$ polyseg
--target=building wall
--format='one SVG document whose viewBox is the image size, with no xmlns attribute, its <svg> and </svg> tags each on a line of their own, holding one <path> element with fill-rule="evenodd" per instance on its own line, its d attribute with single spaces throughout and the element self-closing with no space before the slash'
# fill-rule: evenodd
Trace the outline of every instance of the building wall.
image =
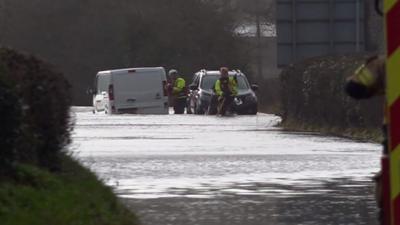
<svg viewBox="0 0 400 225">
<path fill-rule="evenodd" d="M 277 0 L 277 19 L 278 49 L 278 65 L 283 66 L 300 61 L 312 57 L 328 55 L 339 55 L 349 53 L 361 52 L 365 50 L 365 4 L 365 0 L 315 0 L 311 1 L 307 0 Z"/>
<path fill-rule="evenodd" d="M 249 64 L 250 70 L 247 75 L 253 80 L 261 82 L 268 79 L 275 78 L 279 76 L 280 71 L 277 66 L 277 37 L 261 37 L 261 44 L 260 53 L 258 51 L 257 37 L 247 37 L 246 39 L 249 46 L 250 56 L 252 59 L 250 65 Z M 257 72 L 259 60 L 258 61 L 259 54 L 260 54 L 262 69 L 262 74 L 260 77 Z"/>
<path fill-rule="evenodd" d="M 378 14 L 375 9 L 375 6 L 374 1 L 366 1 L 365 7 L 366 23 L 365 33 L 366 41 L 366 50 L 370 52 L 380 52 L 380 53 L 384 52 L 384 38 L 383 21 L 383 17 Z"/>
</svg>

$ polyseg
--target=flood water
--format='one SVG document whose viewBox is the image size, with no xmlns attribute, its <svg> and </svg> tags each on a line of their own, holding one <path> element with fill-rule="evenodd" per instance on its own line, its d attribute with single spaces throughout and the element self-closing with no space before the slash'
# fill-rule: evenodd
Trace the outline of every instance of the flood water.
<svg viewBox="0 0 400 225">
<path fill-rule="evenodd" d="M 371 178 L 379 169 L 380 146 L 377 144 L 357 142 L 346 139 L 322 136 L 318 134 L 285 132 L 275 126 L 281 121 L 277 116 L 265 114 L 254 116 L 239 116 L 223 118 L 214 116 L 184 115 L 122 115 L 112 116 L 93 114 L 86 108 L 73 108 L 76 122 L 71 149 L 73 155 L 94 171 L 106 184 L 111 186 L 124 203 L 138 214 L 143 225 L 242 225 L 355 224 L 377 225 L 375 203 L 373 197 L 373 185 Z"/>
</svg>

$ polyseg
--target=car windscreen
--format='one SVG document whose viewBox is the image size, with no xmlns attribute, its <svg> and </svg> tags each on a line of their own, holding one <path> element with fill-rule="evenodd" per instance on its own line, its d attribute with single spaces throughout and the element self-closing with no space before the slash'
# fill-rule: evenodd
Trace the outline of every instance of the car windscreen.
<svg viewBox="0 0 400 225">
<path fill-rule="evenodd" d="M 212 90 L 215 84 L 215 83 L 219 77 L 219 76 L 214 75 L 210 75 L 208 76 L 204 76 L 201 83 L 200 88 L 204 90 Z M 245 90 L 249 89 L 248 84 L 245 77 L 241 76 L 239 76 L 237 77 L 238 83 L 238 90 Z"/>
</svg>

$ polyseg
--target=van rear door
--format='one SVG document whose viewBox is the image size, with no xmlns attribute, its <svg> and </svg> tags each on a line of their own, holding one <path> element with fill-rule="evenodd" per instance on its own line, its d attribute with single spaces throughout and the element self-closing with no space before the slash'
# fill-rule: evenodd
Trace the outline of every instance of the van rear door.
<svg viewBox="0 0 400 225">
<path fill-rule="evenodd" d="M 111 77 L 109 73 L 103 72 L 97 74 L 95 84 L 96 88 L 96 92 L 94 96 L 93 97 L 93 104 L 95 111 L 104 111 L 109 99 L 108 98 L 108 93 Z"/>
<path fill-rule="evenodd" d="M 165 98 L 163 92 L 163 80 L 165 76 L 165 73 L 163 69 L 152 69 L 141 68 L 137 69 L 133 69 L 117 72 L 113 76 L 113 81 L 115 97 L 115 106 L 118 111 L 129 110 L 138 110 L 137 113 L 142 113 L 142 109 L 151 108 L 159 108 L 163 109 L 164 107 Z M 128 111 L 132 113 L 137 111 Z"/>
</svg>

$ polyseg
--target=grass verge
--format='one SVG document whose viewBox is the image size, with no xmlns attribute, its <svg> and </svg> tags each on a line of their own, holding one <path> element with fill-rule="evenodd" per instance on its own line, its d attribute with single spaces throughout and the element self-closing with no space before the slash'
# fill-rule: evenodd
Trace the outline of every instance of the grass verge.
<svg viewBox="0 0 400 225">
<path fill-rule="evenodd" d="M 52 173 L 27 165 L 19 165 L 17 169 L 16 179 L 0 182 L 0 220 L 2 225 L 134 225 L 138 224 L 137 218 L 122 205 L 109 187 L 107 187 L 91 172 L 69 157 L 63 157 L 62 162 L 62 172 Z"/>
</svg>

